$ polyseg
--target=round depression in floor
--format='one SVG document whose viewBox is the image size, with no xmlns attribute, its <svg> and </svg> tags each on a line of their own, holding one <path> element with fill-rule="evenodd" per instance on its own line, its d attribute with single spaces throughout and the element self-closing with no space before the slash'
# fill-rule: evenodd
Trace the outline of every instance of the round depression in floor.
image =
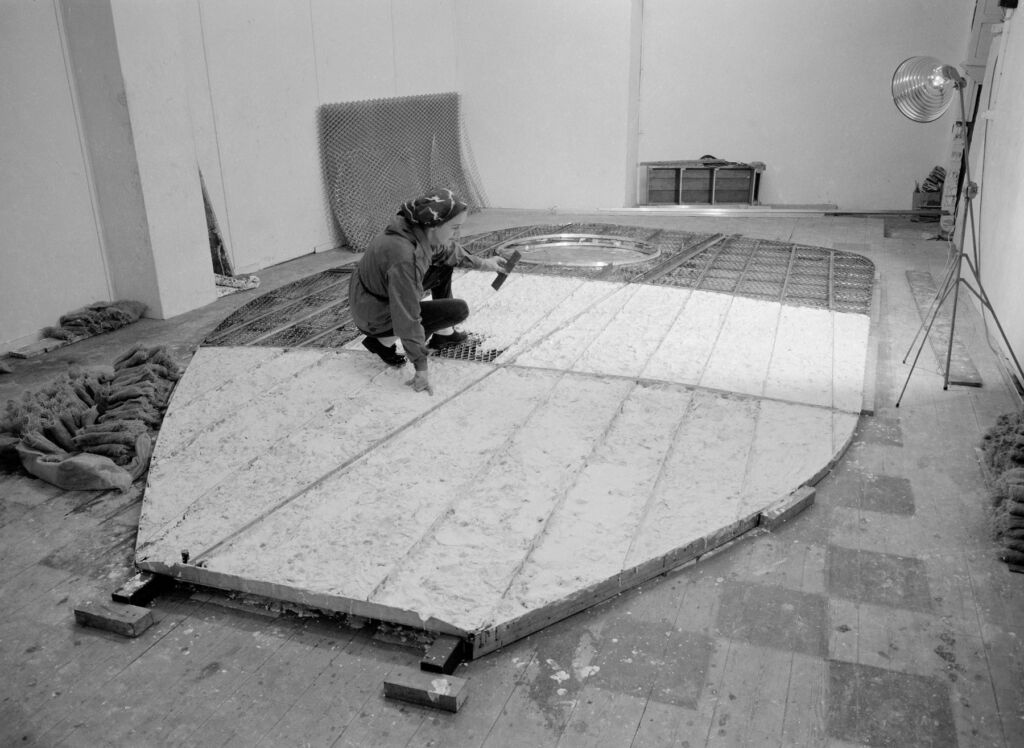
<svg viewBox="0 0 1024 748">
<path fill-rule="evenodd" d="M 661 253 L 659 247 L 638 240 L 620 236 L 585 234 L 562 233 L 528 237 L 504 242 L 496 248 L 500 254 L 517 250 L 521 255 L 521 263 L 582 267 L 599 267 L 637 264 L 653 259 Z"/>
</svg>

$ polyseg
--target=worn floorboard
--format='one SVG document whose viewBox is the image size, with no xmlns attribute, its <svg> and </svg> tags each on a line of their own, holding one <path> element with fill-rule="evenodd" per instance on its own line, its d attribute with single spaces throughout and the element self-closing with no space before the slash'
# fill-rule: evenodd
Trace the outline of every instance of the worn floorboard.
<svg viewBox="0 0 1024 748">
<path fill-rule="evenodd" d="M 151 603 L 157 623 L 140 638 L 129 640 L 73 623 L 73 603 L 81 595 L 109 593 L 133 571 L 119 554 L 138 508 L 133 496 L 60 492 L 22 476 L 0 475 L 0 745 L 262 745 L 509 746 L 601 745 L 976 746 L 1024 745 L 1024 579 L 997 560 L 976 446 L 998 415 L 1018 408 L 985 344 L 981 325 L 970 308 L 956 323 L 985 386 L 945 390 L 934 366 L 917 368 L 899 410 L 892 406 L 907 373 L 900 360 L 920 321 L 904 272 L 913 268 L 941 275 L 943 244 L 882 237 L 880 222 L 862 218 L 722 219 L 640 217 L 636 222 L 841 247 L 856 244 L 878 265 L 880 306 L 875 416 L 861 419 L 845 458 L 818 484 L 815 505 L 775 530 L 757 534 L 461 667 L 455 673 L 469 681 L 469 697 L 457 715 L 388 702 L 382 695 L 383 678 L 394 668 L 417 666 L 423 647 L 385 644 L 374 626 L 352 618 L 303 618 L 288 612 L 275 617 L 246 612 L 244 596 L 230 609 L 192 597 L 188 585 L 170 589 Z M 167 323 L 149 320 L 18 363 L 0 381 L 0 400 L 61 374 L 72 355 L 78 363 L 107 364 L 137 341 L 168 344 L 184 363 L 200 339 L 245 300 L 244 292 Z M 323 252 L 260 274 L 266 289 L 348 259 Z M 485 211 L 472 217 L 475 230 L 542 223 L 543 217 Z M 655 353 L 650 367 L 669 365 Z"/>
</svg>

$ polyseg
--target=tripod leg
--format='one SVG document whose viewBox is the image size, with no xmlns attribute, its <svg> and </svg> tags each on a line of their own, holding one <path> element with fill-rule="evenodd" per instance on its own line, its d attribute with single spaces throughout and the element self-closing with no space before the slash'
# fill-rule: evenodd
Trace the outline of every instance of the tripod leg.
<svg viewBox="0 0 1024 748">
<path fill-rule="evenodd" d="M 993 320 L 1012 361 L 1016 369 L 1017 376 L 1020 378 L 1020 382 L 1024 385 L 1024 371 L 1002 327 L 998 317 L 980 281 L 978 274 L 975 271 L 974 276 L 978 285 L 977 290 L 966 281 L 963 282 L 966 288 L 974 294 L 979 300 L 983 307 L 982 314 L 987 309 Z M 968 259 L 969 266 L 974 272 L 974 268 Z"/>
<path fill-rule="evenodd" d="M 948 337 L 943 389 L 948 391 L 952 349 L 954 341 L 958 307 L 959 288 L 962 281 L 960 274 L 961 263 L 958 261 L 955 285 L 952 304 L 951 321 Z"/>
<path fill-rule="evenodd" d="M 928 321 L 924 334 L 921 339 L 909 371 L 899 395 L 894 406 L 898 408 L 914 371 L 927 340 L 927 338 L 938 315 L 942 305 L 948 297 L 948 296 L 953 287 L 947 286 L 943 290 L 941 296 L 937 296 L 937 302 L 934 307 L 934 312 Z"/>
<path fill-rule="evenodd" d="M 912 363 L 899 395 L 895 403 L 895 407 L 899 408 L 902 398 L 905 393 L 911 377 L 916 367 L 919 358 L 923 349 L 927 335 L 927 331 L 926 331 Z"/>
</svg>

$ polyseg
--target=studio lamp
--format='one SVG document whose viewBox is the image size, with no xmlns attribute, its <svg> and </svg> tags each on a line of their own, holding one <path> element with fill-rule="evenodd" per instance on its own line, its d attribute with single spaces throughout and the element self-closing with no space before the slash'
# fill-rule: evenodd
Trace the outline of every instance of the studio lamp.
<svg viewBox="0 0 1024 748">
<path fill-rule="evenodd" d="M 952 103 L 954 90 L 962 91 L 966 82 L 952 66 L 944 65 L 937 59 L 929 57 L 911 57 L 900 64 L 893 75 L 892 84 L 893 99 L 900 112 L 908 118 L 917 122 L 931 122 L 941 116 Z"/>
<path fill-rule="evenodd" d="M 920 343 L 895 406 L 899 406 L 927 338 L 944 302 L 952 295 L 952 305 L 943 389 L 948 389 L 960 285 L 963 285 L 977 297 L 983 308 L 990 313 L 1020 378 L 1024 383 L 1024 374 L 980 280 L 980 260 L 972 198 L 977 195 L 978 187 L 971 181 L 969 147 L 964 89 L 968 83 L 955 67 L 943 64 L 935 58 L 918 56 L 906 59 L 895 69 L 891 86 L 893 101 L 903 115 L 916 122 L 927 123 L 938 119 L 950 106 L 956 92 L 960 107 L 960 122 L 964 135 L 963 165 L 965 178 L 964 185 L 967 218 L 972 240 L 972 256 L 968 256 L 960 246 L 951 257 L 944 278 L 903 360 L 905 364 L 916 344 Z M 974 286 L 963 273 L 963 263 L 968 266 Z"/>
</svg>

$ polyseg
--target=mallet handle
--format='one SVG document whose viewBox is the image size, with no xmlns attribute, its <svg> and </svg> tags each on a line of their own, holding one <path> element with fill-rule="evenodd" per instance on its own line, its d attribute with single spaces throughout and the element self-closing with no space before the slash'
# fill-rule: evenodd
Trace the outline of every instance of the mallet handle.
<svg viewBox="0 0 1024 748">
<path fill-rule="evenodd" d="M 517 250 L 514 250 L 510 257 L 505 260 L 505 271 L 498 273 L 491 285 L 494 290 L 499 290 L 521 257 L 521 253 Z"/>
</svg>

